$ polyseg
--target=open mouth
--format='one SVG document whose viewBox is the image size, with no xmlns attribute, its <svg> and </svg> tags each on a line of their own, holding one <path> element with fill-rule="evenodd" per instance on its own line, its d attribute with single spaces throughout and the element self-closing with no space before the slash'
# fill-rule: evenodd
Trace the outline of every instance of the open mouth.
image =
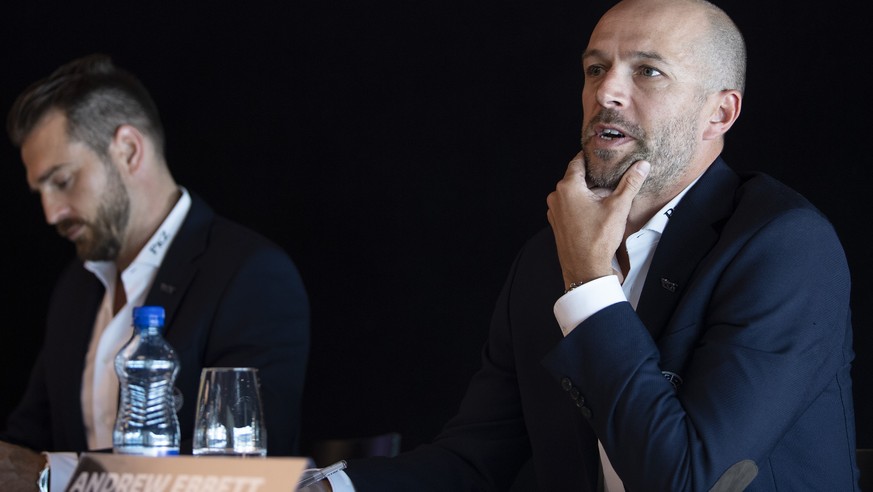
<svg viewBox="0 0 873 492">
<path fill-rule="evenodd" d="M 610 129 L 603 129 L 598 135 L 600 138 L 608 140 L 623 138 L 625 135 L 621 132 L 617 130 L 609 128 Z"/>
</svg>

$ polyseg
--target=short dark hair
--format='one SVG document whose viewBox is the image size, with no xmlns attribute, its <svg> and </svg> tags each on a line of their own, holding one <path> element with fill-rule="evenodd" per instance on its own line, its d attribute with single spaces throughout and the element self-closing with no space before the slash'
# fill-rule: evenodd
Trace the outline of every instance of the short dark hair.
<svg viewBox="0 0 873 492">
<path fill-rule="evenodd" d="M 67 118 L 67 132 L 71 139 L 85 143 L 101 156 L 106 156 L 109 144 L 119 126 L 130 123 L 153 140 L 156 152 L 163 156 L 164 146 L 164 131 L 156 105 L 143 84 L 132 74 L 115 66 L 110 57 L 104 54 L 92 54 L 71 61 L 61 66 L 48 76 L 31 84 L 17 97 L 10 110 L 7 121 L 7 131 L 13 144 L 20 147 L 29 134 L 45 115 L 55 110 L 62 111 Z"/>
</svg>

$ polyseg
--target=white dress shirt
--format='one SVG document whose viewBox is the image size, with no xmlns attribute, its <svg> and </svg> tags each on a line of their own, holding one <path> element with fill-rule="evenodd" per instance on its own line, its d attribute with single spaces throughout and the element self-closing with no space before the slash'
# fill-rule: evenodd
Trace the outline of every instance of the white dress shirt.
<svg viewBox="0 0 873 492">
<path fill-rule="evenodd" d="M 134 260 L 121 274 L 121 279 L 126 296 L 127 302 L 117 313 L 113 313 L 117 275 L 114 261 L 86 261 L 84 267 L 94 273 L 105 287 L 105 294 L 96 317 L 83 374 L 81 400 L 88 445 L 90 450 L 111 448 L 113 432 L 118 405 L 119 384 L 114 365 L 115 356 L 132 335 L 132 309 L 143 304 L 166 252 L 190 207 L 191 200 L 187 191 L 182 187 L 182 195 L 161 225 Z"/>
<path fill-rule="evenodd" d="M 97 314 L 83 372 L 81 401 L 88 448 L 94 450 L 111 448 L 115 419 L 117 413 L 119 385 L 114 365 L 115 356 L 132 335 L 132 309 L 143 304 L 166 253 L 189 210 L 191 205 L 190 195 L 184 187 L 179 187 L 182 194 L 174 207 L 131 264 L 122 272 L 121 277 L 127 300 L 126 305 L 113 316 L 116 281 L 116 267 L 112 261 L 86 261 L 84 267 L 96 275 L 105 288 L 105 293 Z M 77 458 L 76 453 L 45 453 L 52 472 L 50 488 L 54 490 L 64 490 L 74 469 Z"/>
<path fill-rule="evenodd" d="M 630 235 L 624 243 L 629 257 L 629 270 L 623 282 L 618 275 L 611 275 L 588 282 L 568 292 L 557 300 L 554 306 L 554 314 L 565 337 L 581 323 L 598 311 L 617 302 L 629 301 L 635 310 L 657 245 L 675 206 L 697 180 L 695 180 L 661 209 L 638 231 Z M 604 476 L 604 492 L 622 492 L 626 489 L 609 461 L 601 443 L 598 441 Z M 334 492 L 355 492 L 354 487 L 345 471 L 339 471 L 327 477 Z M 616 272 L 622 271 L 615 256 L 612 263 Z"/>
</svg>

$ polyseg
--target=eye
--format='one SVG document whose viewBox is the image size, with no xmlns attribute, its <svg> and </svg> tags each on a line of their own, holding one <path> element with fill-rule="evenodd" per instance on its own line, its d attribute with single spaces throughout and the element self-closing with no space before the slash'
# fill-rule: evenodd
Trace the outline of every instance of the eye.
<svg viewBox="0 0 873 492">
<path fill-rule="evenodd" d="M 71 185 L 73 181 L 73 178 L 71 174 L 63 173 L 61 174 L 57 174 L 53 176 L 51 182 L 53 187 L 60 191 L 67 190 Z"/>
<path fill-rule="evenodd" d="M 585 70 L 586 76 L 595 77 L 603 74 L 606 70 L 600 65 L 589 65 Z"/>
<path fill-rule="evenodd" d="M 652 67 L 644 66 L 639 69 L 638 72 L 645 77 L 657 77 L 663 74 L 659 70 Z"/>
</svg>

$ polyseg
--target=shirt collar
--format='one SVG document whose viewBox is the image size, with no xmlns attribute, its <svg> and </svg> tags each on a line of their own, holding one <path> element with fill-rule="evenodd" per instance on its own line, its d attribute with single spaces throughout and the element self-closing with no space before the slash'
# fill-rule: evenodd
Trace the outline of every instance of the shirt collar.
<svg viewBox="0 0 873 492">
<path fill-rule="evenodd" d="M 184 187 L 180 187 L 181 196 L 173 208 L 147 243 L 140 251 L 135 259 L 127 268 L 127 271 L 136 265 L 156 267 L 160 265 L 173 239 L 178 232 L 191 206 L 191 198 L 189 193 Z M 111 261 L 85 261 L 84 267 L 96 275 L 104 285 L 108 285 L 108 279 L 115 275 L 115 264 Z"/>
<path fill-rule="evenodd" d="M 688 191 L 701 178 L 698 177 L 688 185 L 658 211 L 640 230 L 649 230 L 657 233 L 662 234 L 670 217 L 671 217 L 675 208 Z"/>
</svg>

